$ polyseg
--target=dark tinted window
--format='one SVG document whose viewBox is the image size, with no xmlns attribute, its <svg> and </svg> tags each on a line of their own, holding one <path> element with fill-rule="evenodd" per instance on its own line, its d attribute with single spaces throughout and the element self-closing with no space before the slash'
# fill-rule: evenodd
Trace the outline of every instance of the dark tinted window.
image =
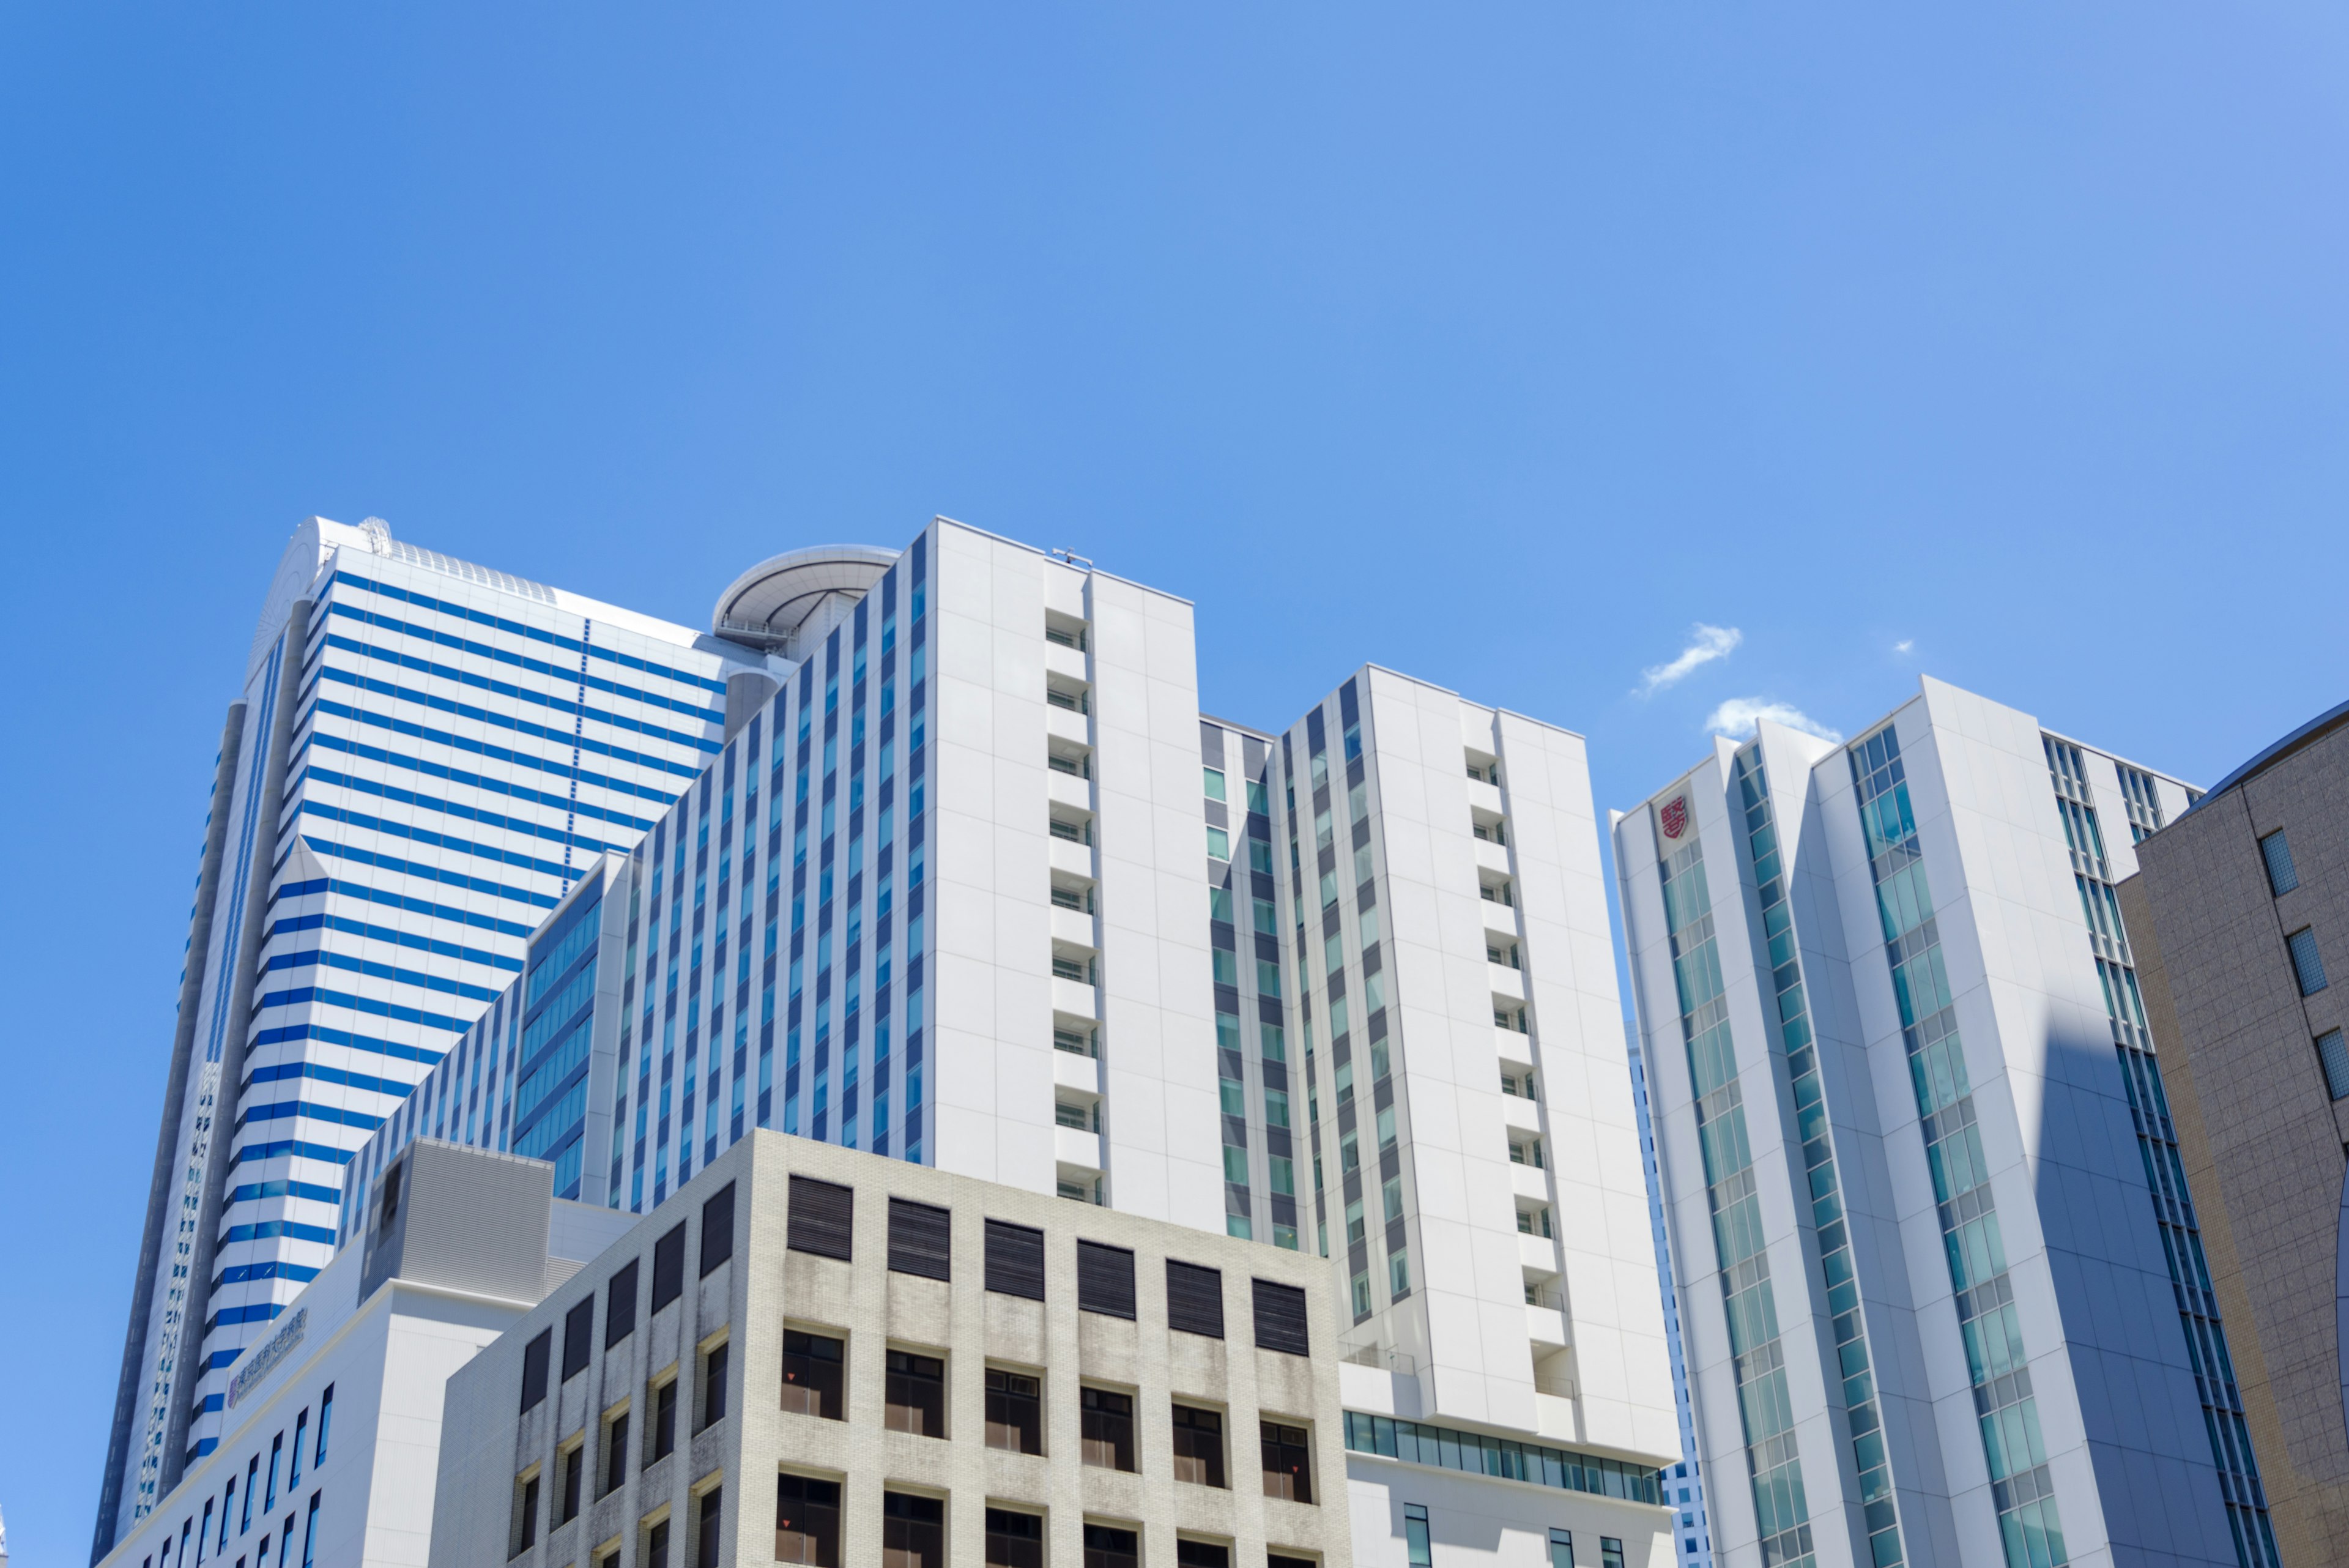
<svg viewBox="0 0 2349 1568">
<path fill-rule="evenodd" d="M 986 1373 L 986 1441 L 988 1448 L 1031 1455 L 1041 1454 L 1042 1423 L 1040 1380 L 1030 1376 L 990 1366 Z"/>
<path fill-rule="evenodd" d="M 638 1262 L 631 1261 L 613 1275 L 607 1290 L 605 1343 L 607 1349 L 632 1332 L 636 1315 L 639 1272 Z"/>
<path fill-rule="evenodd" d="M 815 1565 L 819 1568 L 839 1568 L 840 1490 L 838 1482 L 786 1475 L 779 1476 L 775 1559 L 781 1563 Z"/>
<path fill-rule="evenodd" d="M 1167 1262 L 1167 1312 L 1170 1329 L 1219 1338 L 1224 1336 L 1224 1308 L 1221 1271 L 1169 1259 Z"/>
<path fill-rule="evenodd" d="M 1228 1548 L 1222 1544 L 1191 1540 L 1178 1540 L 1176 1546 L 1176 1562 L 1180 1568 L 1229 1568 L 1230 1559 Z"/>
<path fill-rule="evenodd" d="M 566 1381 L 585 1369 L 591 1356 L 594 1308 L 594 1298 L 592 1294 L 575 1304 L 565 1315 L 561 1380 Z"/>
<path fill-rule="evenodd" d="M 843 1345 L 839 1339 L 786 1330 L 783 1347 L 781 1408 L 838 1421 L 844 1418 L 843 1394 Z"/>
<path fill-rule="evenodd" d="M 1134 1256 L 1131 1251 L 1081 1240 L 1077 1244 L 1079 1305 L 1081 1311 L 1131 1319 L 1135 1316 Z"/>
<path fill-rule="evenodd" d="M 714 1488 L 699 1499 L 695 1568 L 719 1568 L 720 1527 L 722 1506 L 722 1488 Z"/>
<path fill-rule="evenodd" d="M 1107 1390 L 1087 1387 L 1081 1390 L 1081 1462 L 1087 1465 L 1131 1472 L 1136 1469 L 1132 1396 Z"/>
<path fill-rule="evenodd" d="M 1043 1542 L 1043 1521 L 1040 1516 L 989 1507 L 985 1513 L 986 1542 L 984 1560 L 988 1568 L 1044 1568 Z"/>
<path fill-rule="evenodd" d="M 1314 1501 L 1307 1429 L 1266 1420 L 1260 1426 L 1264 1495 L 1308 1503 Z"/>
<path fill-rule="evenodd" d="M 853 1189 L 797 1175 L 790 1177 L 787 1245 L 790 1250 L 845 1261 L 852 1260 Z"/>
<path fill-rule="evenodd" d="M 950 1210 L 895 1197 L 889 1200 L 889 1247 L 888 1264 L 889 1270 L 943 1281 L 950 1279 Z"/>
<path fill-rule="evenodd" d="M 658 1459 L 675 1451 L 678 1380 L 673 1377 L 654 1391 L 652 1396 L 651 1449 L 649 1459 Z"/>
<path fill-rule="evenodd" d="M 986 1223 L 986 1290 L 1040 1301 L 1045 1297 L 1044 1239 L 1042 1231 L 989 1219 Z"/>
<path fill-rule="evenodd" d="M 1084 1528 L 1083 1568 L 1139 1568 L 1138 1532 L 1110 1526 L 1088 1524 Z"/>
<path fill-rule="evenodd" d="M 650 1309 L 656 1314 L 681 1293 L 686 1235 L 686 1225 L 681 1221 L 656 1243 Z"/>
<path fill-rule="evenodd" d="M 528 1411 L 544 1399 L 548 1387 L 553 1330 L 541 1331 L 525 1347 L 522 1384 L 520 1410 Z"/>
<path fill-rule="evenodd" d="M 882 1562 L 889 1568 L 945 1568 L 943 1504 L 936 1499 L 888 1491 L 885 1496 Z"/>
<path fill-rule="evenodd" d="M 1225 1485 L 1222 1417 L 1217 1412 L 1177 1405 L 1172 1407 L 1172 1441 L 1174 1480 L 1220 1488 Z"/>
<path fill-rule="evenodd" d="M 1300 1355 L 1309 1355 L 1305 1290 L 1256 1278 L 1252 1282 L 1256 1343 L 1257 1347 Z"/>
<path fill-rule="evenodd" d="M 939 1358 L 893 1350 L 886 1353 L 885 1424 L 888 1429 L 942 1438 L 946 1436 L 944 1361 Z"/>
<path fill-rule="evenodd" d="M 732 1256 L 734 1234 L 733 1214 L 735 1186 L 730 1182 L 703 1205 L 698 1272 L 705 1277 Z"/>
</svg>

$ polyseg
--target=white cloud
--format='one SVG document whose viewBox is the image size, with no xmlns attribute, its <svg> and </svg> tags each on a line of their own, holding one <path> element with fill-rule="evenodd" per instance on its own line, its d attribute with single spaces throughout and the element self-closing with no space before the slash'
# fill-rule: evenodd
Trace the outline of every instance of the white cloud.
<svg viewBox="0 0 2349 1568">
<path fill-rule="evenodd" d="M 1700 623 L 1692 628 L 1691 644 L 1670 662 L 1643 670 L 1635 695 L 1646 697 L 1678 682 L 1701 666 L 1724 658 L 1742 642 L 1742 631 L 1735 628 L 1723 628 Z"/>
<path fill-rule="evenodd" d="M 1893 648 L 1893 651 L 1899 654 L 1906 655 L 1913 650 L 1914 643 L 1913 639 L 1904 639 L 1896 643 Z"/>
<path fill-rule="evenodd" d="M 1791 705 L 1757 698 L 1733 698 L 1721 703 L 1704 722 L 1704 730 L 1737 740 L 1749 739 L 1755 732 L 1757 722 L 1765 719 L 1831 742 L 1840 743 L 1844 738 L 1840 732 L 1819 723 Z"/>
</svg>

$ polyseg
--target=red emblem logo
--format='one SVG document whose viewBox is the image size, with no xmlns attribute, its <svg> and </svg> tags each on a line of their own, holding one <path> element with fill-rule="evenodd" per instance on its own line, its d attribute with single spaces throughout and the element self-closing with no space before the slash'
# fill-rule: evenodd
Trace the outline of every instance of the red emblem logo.
<svg viewBox="0 0 2349 1568">
<path fill-rule="evenodd" d="M 1688 810 L 1684 794 L 1665 805 L 1660 814 L 1661 826 L 1667 839 L 1677 839 L 1682 835 L 1688 824 Z"/>
</svg>

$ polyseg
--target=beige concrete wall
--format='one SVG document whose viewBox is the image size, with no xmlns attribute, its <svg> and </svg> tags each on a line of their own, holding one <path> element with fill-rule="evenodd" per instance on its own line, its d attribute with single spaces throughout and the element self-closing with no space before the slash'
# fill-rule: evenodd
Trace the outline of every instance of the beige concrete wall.
<svg viewBox="0 0 2349 1568">
<path fill-rule="evenodd" d="M 1345 1461 L 1327 1271 L 1318 1259 L 763 1131 L 739 1144 L 450 1382 L 433 1562 L 463 1564 L 506 1562 L 516 1478 L 538 1464 L 554 1491 L 558 1448 L 585 1434 L 594 1477 L 601 1474 L 601 1417 L 625 1400 L 636 1413 L 627 1481 L 514 1561 L 533 1568 L 589 1563 L 616 1543 L 621 1568 L 636 1568 L 645 1526 L 667 1508 L 675 1521 L 671 1563 L 686 1564 L 693 1498 L 712 1484 L 726 1488 L 721 1563 L 772 1563 L 775 1475 L 785 1469 L 843 1482 L 843 1563 L 877 1562 L 884 1490 L 896 1488 L 946 1498 L 950 1561 L 979 1563 L 986 1507 L 1014 1506 L 1046 1514 L 1050 1561 L 1078 1563 L 1087 1519 L 1141 1530 L 1145 1562 L 1172 1562 L 1179 1534 L 1229 1542 L 1236 1563 L 1260 1563 L 1268 1548 L 1336 1564 L 1350 1562 Z M 648 1389 L 674 1368 L 690 1388 L 697 1357 L 721 1336 L 733 1345 L 729 1417 L 693 1435 L 681 1399 L 678 1452 L 641 1466 Z M 781 1336 L 786 1326 L 824 1330 L 846 1341 L 846 1421 L 836 1423 L 780 1408 Z M 605 1352 L 606 1281 L 635 1258 L 647 1302 L 655 1242 L 680 1221 L 688 1226 L 685 1293 Z M 883 1427 L 884 1360 L 892 1347 L 946 1356 L 948 1436 L 941 1441 Z M 788 1250 L 788 1181 L 794 1171 L 855 1189 L 853 1263 Z M 990 1363 L 1042 1376 L 1046 1454 L 1034 1458 L 988 1449 L 984 1441 L 984 1372 Z M 953 1280 L 942 1282 L 887 1271 L 887 1199 L 895 1194 L 953 1211 Z M 1089 1382 L 1134 1394 L 1140 1472 L 1123 1475 L 1079 1463 L 1079 1386 Z M 592 1289 L 597 1303 L 592 1363 L 529 1411 L 516 1415 L 524 1345 L 549 1325 L 559 1378 L 564 1314 Z M 1042 1303 L 985 1292 L 983 1234 L 988 1217 L 1045 1231 L 1048 1293 Z M 1177 1399 L 1225 1412 L 1228 1490 L 1175 1482 L 1171 1465 L 1171 1404 Z M 1260 1415 L 1309 1428 L 1318 1501 L 1310 1506 L 1263 1497 L 1256 1446 Z M 1079 1312 L 1074 1247 L 1081 1237 L 1135 1252 L 1136 1320 Z M 1226 1338 L 1169 1332 L 1164 1281 L 1168 1256 L 1224 1271 Z M 1252 1278 L 1305 1289 L 1314 1354 L 1309 1358 L 1258 1349 L 1253 1341 Z M 734 1257 L 698 1278 L 702 1204 L 730 1182 L 736 1184 Z"/>
</svg>

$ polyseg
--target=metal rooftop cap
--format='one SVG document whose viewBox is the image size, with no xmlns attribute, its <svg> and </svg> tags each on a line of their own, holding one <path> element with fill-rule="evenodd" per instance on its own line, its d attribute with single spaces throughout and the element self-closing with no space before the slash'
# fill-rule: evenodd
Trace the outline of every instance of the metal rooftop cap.
<svg viewBox="0 0 2349 1568">
<path fill-rule="evenodd" d="M 742 574 L 719 597 L 713 611 L 712 630 L 717 637 L 759 648 L 789 653 L 798 634 L 830 611 L 835 616 L 858 601 L 899 557 L 899 551 L 866 545 L 841 544 L 810 547 L 773 556 Z"/>
</svg>

